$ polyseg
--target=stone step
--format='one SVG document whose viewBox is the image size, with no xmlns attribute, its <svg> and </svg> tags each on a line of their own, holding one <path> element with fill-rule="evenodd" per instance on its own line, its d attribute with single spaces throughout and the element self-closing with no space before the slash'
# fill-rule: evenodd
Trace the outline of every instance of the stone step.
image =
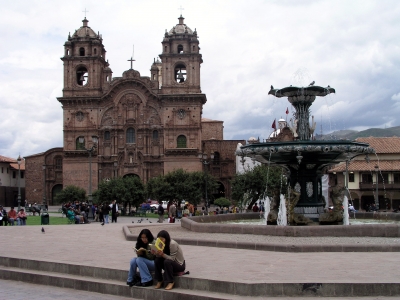
<svg viewBox="0 0 400 300">
<path fill-rule="evenodd" d="M 373 296 L 400 296 L 400 284 L 391 282 L 385 283 L 380 282 L 372 283 L 343 283 L 339 282 L 307 283 L 301 281 L 293 283 L 253 283 L 233 282 L 195 278 L 190 275 L 181 276 L 175 278 L 176 287 L 171 291 L 159 290 L 152 288 L 143 288 L 135 287 L 129 288 L 126 284 L 127 271 L 79 265 L 23 259 L 0 257 L 0 279 L 6 279 L 61 287 L 121 296 L 145 299 L 188 299 L 192 300 L 201 299 L 246 299 L 246 297 L 280 297 L 284 296 L 291 297 L 350 297 Z"/>
<path fill-rule="evenodd" d="M 0 266 L 0 279 L 26 282 L 35 284 L 56 286 L 54 287 L 68 288 L 85 291 L 125 297 L 131 297 L 137 299 L 149 299 L 172 300 L 176 299 L 185 300 L 226 300 L 231 299 L 235 300 L 244 299 L 266 299 L 263 297 L 255 297 L 212 292 L 206 291 L 185 289 L 177 287 L 169 291 L 162 289 L 157 290 L 152 287 L 143 288 L 137 287 L 129 287 L 125 284 L 115 280 L 94 278 L 83 276 L 52 272 L 29 270 Z"/>
</svg>

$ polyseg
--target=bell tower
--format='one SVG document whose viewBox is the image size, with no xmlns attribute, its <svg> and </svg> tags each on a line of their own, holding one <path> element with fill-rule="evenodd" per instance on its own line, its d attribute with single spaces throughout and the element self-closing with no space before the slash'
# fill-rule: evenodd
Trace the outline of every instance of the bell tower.
<svg viewBox="0 0 400 300">
<path fill-rule="evenodd" d="M 192 31 L 184 22 L 182 15 L 178 18 L 179 23 L 168 32 L 166 30 L 162 44 L 162 53 L 160 56 L 162 63 L 162 94 L 184 94 L 201 93 L 200 84 L 200 65 L 203 61 L 200 52 L 199 43 L 196 30 Z"/>
<path fill-rule="evenodd" d="M 85 18 L 83 21 L 83 26 L 76 30 L 72 36 L 69 33 L 68 38 L 64 45 L 64 55 L 61 59 L 64 63 L 64 84 L 63 97 L 101 96 L 103 88 L 107 87 L 111 81 L 111 70 L 108 63 L 105 59 L 106 51 L 102 42 L 102 36 L 98 33 L 96 34 L 88 25 L 89 21 Z"/>
</svg>

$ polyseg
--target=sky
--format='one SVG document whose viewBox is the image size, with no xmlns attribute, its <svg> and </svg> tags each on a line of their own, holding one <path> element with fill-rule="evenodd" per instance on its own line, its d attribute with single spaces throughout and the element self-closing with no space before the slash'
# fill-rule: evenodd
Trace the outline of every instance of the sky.
<svg viewBox="0 0 400 300">
<path fill-rule="evenodd" d="M 0 0 L 0 145 L 0 155 L 14 158 L 43 152 L 51 148 L 63 146 L 62 108 L 56 97 L 62 96 L 63 80 L 63 65 L 61 60 L 68 35 L 81 27 L 85 12 L 91 28 L 102 35 L 113 76 L 117 77 L 130 68 L 129 58 L 133 55 L 135 61 L 133 67 L 143 76 L 149 76 L 152 62 L 161 52 L 161 42 L 165 32 L 178 23 L 181 12 L 188 27 L 197 30 L 203 61 L 201 68 L 201 90 L 207 97 L 202 117 L 224 121 L 224 139 L 267 138 L 273 130 L 271 126 L 275 119 L 292 117 L 293 110 L 286 98 L 276 98 L 268 94 L 270 87 L 281 88 L 291 85 L 306 86 L 313 81 L 319 86 L 335 88 L 336 94 L 316 98 L 310 112 L 315 118 L 318 134 L 347 129 L 359 130 L 399 126 L 400 96 L 400 1 L 336 0 L 250 0 L 244 1 L 210 0 L 159 0 L 109 0 L 62 1 L 58 0 Z"/>
</svg>

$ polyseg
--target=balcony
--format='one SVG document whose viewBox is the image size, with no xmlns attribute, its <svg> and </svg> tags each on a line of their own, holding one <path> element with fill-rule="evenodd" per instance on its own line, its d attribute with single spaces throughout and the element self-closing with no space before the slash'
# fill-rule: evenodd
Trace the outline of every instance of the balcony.
<svg viewBox="0 0 400 300">
<path fill-rule="evenodd" d="M 378 183 L 378 190 L 384 190 L 382 189 L 391 190 L 400 190 L 400 182 L 389 182 L 384 184 L 382 183 Z M 359 185 L 359 189 L 362 190 L 375 190 L 376 188 L 376 182 L 360 182 Z"/>
</svg>

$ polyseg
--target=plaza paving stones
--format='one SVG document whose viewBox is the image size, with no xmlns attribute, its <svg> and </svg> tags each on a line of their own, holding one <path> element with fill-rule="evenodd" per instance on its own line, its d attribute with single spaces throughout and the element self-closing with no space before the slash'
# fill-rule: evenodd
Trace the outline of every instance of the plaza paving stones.
<svg viewBox="0 0 400 300">
<path fill-rule="evenodd" d="M 281 296 L 306 296 L 298 299 L 305 299 L 309 296 L 338 296 L 342 299 L 349 296 L 374 296 L 368 299 L 386 299 L 381 296 L 394 296 L 389 299 L 397 298 L 400 294 L 400 269 L 398 265 L 400 258 L 400 252 L 330 252 L 296 253 L 182 245 L 188 270 L 191 274 L 177 278 L 178 287 L 169 292 L 163 291 L 156 295 L 152 288 L 145 293 L 143 288 L 132 288 L 130 296 L 141 295 L 138 299 L 192 299 L 244 299 L 251 296 L 261 299 L 269 299 L 264 295 Z M 137 225 L 137 218 L 120 218 L 117 223 L 102 226 L 98 223 L 78 225 L 45 225 L 46 233 L 41 232 L 41 226 L 28 226 L 0 227 L 0 237 L 7 242 L 7 247 L 0 247 L 0 256 L 4 262 L 7 257 L 21 260 L 22 265 L 27 260 L 58 263 L 96 270 L 103 268 L 105 272 L 115 271 L 119 275 L 111 280 L 113 285 L 110 289 L 126 292 L 125 278 L 130 260 L 134 254 L 132 249 L 134 242 L 126 240 L 122 229 L 124 225 L 137 226 L 137 233 L 144 226 L 148 227 L 155 236 L 160 229 L 168 229 L 173 239 L 182 236 L 199 238 L 203 233 L 196 233 L 180 228 L 180 224 L 159 224 L 153 219 L 151 224 L 146 220 Z M 324 243 L 331 244 L 330 239 L 312 238 L 293 238 L 300 243 Z M 398 240 L 375 239 L 367 238 L 365 244 L 398 243 Z M 20 271 L 2 266 L 2 274 L 22 274 Z M 231 239 L 246 240 L 257 236 L 230 235 Z M 89 279 L 87 277 L 74 285 L 75 289 L 86 288 L 82 283 Z M 335 243 L 342 243 L 341 238 L 334 238 Z M 217 237 L 213 235 L 206 234 L 208 239 Z M 51 279 L 42 281 L 51 285 Z M 283 242 L 285 238 L 281 237 L 276 242 Z M 38 271 L 36 276 L 45 276 Z M 310 294 L 299 294 L 299 290 Z M 285 240 L 292 244 L 295 240 Z M 108 279 L 100 279 L 106 284 Z M 357 238 L 359 243 L 363 238 Z M 191 291 L 195 286 L 197 291 Z"/>
</svg>

